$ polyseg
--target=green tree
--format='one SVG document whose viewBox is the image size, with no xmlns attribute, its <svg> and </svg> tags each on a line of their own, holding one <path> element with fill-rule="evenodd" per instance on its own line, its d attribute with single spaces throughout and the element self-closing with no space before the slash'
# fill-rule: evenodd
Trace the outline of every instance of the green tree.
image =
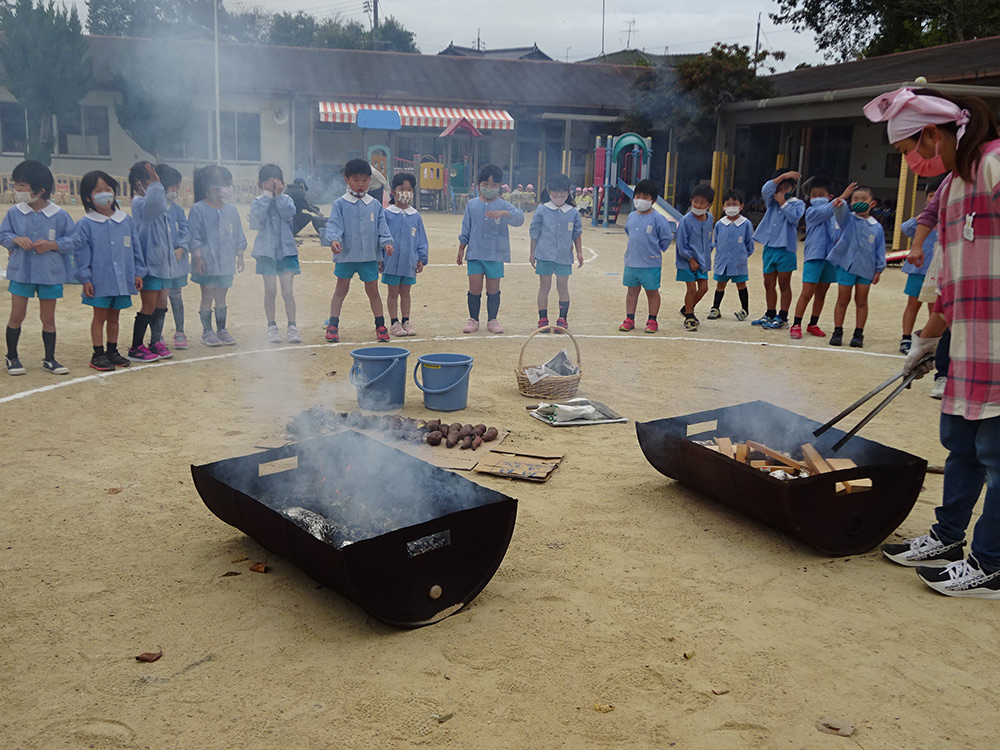
<svg viewBox="0 0 1000 750">
<path fill-rule="evenodd" d="M 87 0 L 88 12 L 88 28 L 91 34 L 140 38 L 184 37 L 201 36 L 214 33 L 215 18 L 213 0 Z M 261 43 L 267 40 L 273 15 L 258 7 L 252 6 L 231 14 L 219 0 L 219 22 L 220 36 L 227 40 L 245 43 Z"/>
<path fill-rule="evenodd" d="M 0 7 L 0 61 L 6 73 L 5 85 L 14 97 L 26 107 L 28 128 L 28 141 L 25 157 L 50 165 L 54 147 L 53 118 L 73 112 L 90 87 L 92 75 L 92 63 L 88 56 L 90 47 L 82 34 L 81 25 L 75 9 L 67 11 L 64 6 L 56 7 L 54 1 L 17 0 L 12 4 Z"/>
<path fill-rule="evenodd" d="M 311 47 L 315 44 L 318 26 L 315 17 L 300 11 L 294 15 L 286 11 L 275 15 L 272 19 L 267 40 L 268 44 L 295 47 Z"/>
<path fill-rule="evenodd" d="M 408 31 L 394 16 L 389 16 L 380 23 L 378 38 L 378 49 L 391 51 L 419 53 L 419 50 L 415 43 L 415 33 Z"/>
</svg>

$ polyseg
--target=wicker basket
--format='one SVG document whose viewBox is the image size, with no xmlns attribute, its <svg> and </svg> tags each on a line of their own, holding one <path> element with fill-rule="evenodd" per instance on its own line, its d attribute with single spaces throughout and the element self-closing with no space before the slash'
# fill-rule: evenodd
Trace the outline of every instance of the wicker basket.
<svg viewBox="0 0 1000 750">
<path fill-rule="evenodd" d="M 582 375 L 581 355 L 579 346 L 576 340 L 567 329 L 557 326 L 548 326 L 537 330 L 530 335 L 522 347 L 517 368 L 515 370 L 518 388 L 521 394 L 528 397 L 550 400 L 576 397 Z M 576 375 L 551 375 L 532 384 L 526 375 L 523 363 L 524 352 L 528 344 L 534 336 L 547 331 L 553 331 L 568 334 L 576 350 L 576 363 L 580 370 Z"/>
</svg>

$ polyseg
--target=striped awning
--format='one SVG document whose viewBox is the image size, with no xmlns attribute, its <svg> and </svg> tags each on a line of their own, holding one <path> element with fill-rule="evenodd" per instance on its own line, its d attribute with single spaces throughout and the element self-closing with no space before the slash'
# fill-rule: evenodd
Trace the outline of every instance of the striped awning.
<svg viewBox="0 0 1000 750">
<path fill-rule="evenodd" d="M 492 130 L 514 130 L 514 118 L 506 110 L 457 107 L 443 107 L 373 104 L 338 102 L 319 102 L 320 122 L 339 123 L 354 123 L 358 111 L 363 109 L 382 110 L 393 110 L 398 111 L 403 127 L 447 127 L 454 121 L 463 117 L 470 121 L 476 128 Z"/>
</svg>

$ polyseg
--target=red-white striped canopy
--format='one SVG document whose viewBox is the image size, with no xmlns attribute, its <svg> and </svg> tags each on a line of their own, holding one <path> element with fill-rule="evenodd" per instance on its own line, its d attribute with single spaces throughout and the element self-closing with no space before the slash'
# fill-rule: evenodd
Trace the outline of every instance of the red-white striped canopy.
<svg viewBox="0 0 1000 750">
<path fill-rule="evenodd" d="M 506 110 L 457 107 L 440 107 L 334 102 L 319 102 L 320 121 L 334 123 L 354 123 L 358 111 L 364 109 L 398 111 L 403 127 L 447 127 L 454 121 L 463 117 L 470 121 L 476 128 L 494 130 L 514 130 L 514 119 Z"/>
</svg>

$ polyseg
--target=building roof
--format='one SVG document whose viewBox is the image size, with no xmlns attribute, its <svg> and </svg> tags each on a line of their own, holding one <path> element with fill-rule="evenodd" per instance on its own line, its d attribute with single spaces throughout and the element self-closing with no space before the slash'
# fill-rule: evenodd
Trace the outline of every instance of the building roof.
<svg viewBox="0 0 1000 750">
<path fill-rule="evenodd" d="M 780 95 L 784 96 L 854 88 L 867 85 L 893 84 L 902 81 L 912 81 L 921 75 L 932 85 L 936 83 L 991 85 L 1000 85 L 1000 36 L 991 37 L 881 56 L 838 64 L 806 68 L 767 77 Z"/>
<path fill-rule="evenodd" d="M 526 60 L 533 60 L 554 61 L 551 57 L 538 48 L 536 42 L 530 47 L 521 47 L 482 49 L 459 46 L 451 42 L 447 48 L 437 54 L 467 57 L 479 57 L 491 59 Z"/>
<path fill-rule="evenodd" d="M 624 49 L 618 51 L 580 61 L 586 63 L 601 63 L 621 65 L 629 65 L 648 66 L 659 65 L 674 66 L 682 62 L 698 57 L 698 54 L 668 54 L 660 55 L 637 49 Z"/>
</svg>

